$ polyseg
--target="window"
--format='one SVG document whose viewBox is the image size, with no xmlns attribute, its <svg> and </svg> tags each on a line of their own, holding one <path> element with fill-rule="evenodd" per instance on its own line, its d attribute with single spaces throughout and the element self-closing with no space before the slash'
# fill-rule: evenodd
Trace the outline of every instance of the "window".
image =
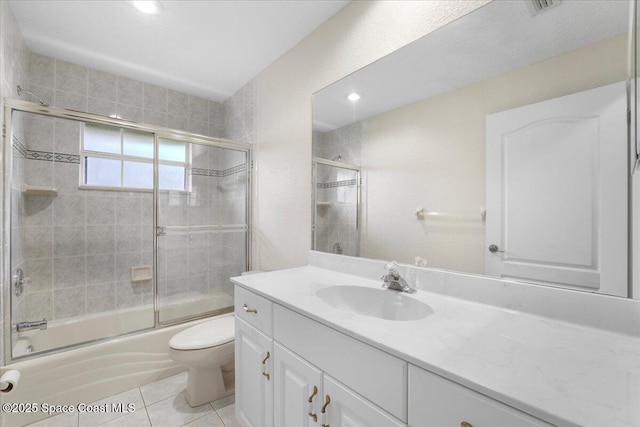
<svg viewBox="0 0 640 427">
<path fill-rule="evenodd" d="M 131 130 L 93 124 L 84 124 L 82 155 L 82 186 L 128 189 L 153 189 L 153 171 L 154 145 L 153 134 Z M 189 187 L 188 172 L 190 157 L 188 144 L 164 139 L 160 139 L 158 156 L 159 170 L 159 189 L 166 190 L 188 191 Z"/>
</svg>

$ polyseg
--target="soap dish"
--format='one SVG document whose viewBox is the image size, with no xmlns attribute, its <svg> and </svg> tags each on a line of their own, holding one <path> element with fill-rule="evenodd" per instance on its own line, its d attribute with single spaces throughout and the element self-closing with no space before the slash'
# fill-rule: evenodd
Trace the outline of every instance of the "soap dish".
<svg viewBox="0 0 640 427">
<path fill-rule="evenodd" d="M 153 276 L 152 273 L 152 265 L 144 265 L 131 268 L 131 282 L 137 282 L 151 280 Z"/>
</svg>

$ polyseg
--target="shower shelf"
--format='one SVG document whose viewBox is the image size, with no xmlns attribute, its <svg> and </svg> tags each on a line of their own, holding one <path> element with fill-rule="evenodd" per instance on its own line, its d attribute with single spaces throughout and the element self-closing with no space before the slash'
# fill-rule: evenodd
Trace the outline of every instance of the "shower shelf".
<svg viewBox="0 0 640 427">
<path fill-rule="evenodd" d="M 56 188 L 50 187 L 38 186 L 34 186 L 23 183 L 21 186 L 21 192 L 26 195 L 33 195 L 52 196 L 56 196 L 58 192 Z"/>
</svg>

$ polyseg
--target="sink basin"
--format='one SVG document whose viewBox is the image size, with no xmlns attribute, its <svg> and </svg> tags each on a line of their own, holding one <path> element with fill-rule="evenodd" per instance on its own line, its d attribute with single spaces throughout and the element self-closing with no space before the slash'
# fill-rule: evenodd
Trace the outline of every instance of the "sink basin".
<svg viewBox="0 0 640 427">
<path fill-rule="evenodd" d="M 433 313 L 430 307 L 419 300 L 397 291 L 356 286 L 341 285 L 324 288 L 316 291 L 316 295 L 326 303 L 341 310 L 356 314 L 388 320 L 403 321 L 419 320 Z"/>
</svg>

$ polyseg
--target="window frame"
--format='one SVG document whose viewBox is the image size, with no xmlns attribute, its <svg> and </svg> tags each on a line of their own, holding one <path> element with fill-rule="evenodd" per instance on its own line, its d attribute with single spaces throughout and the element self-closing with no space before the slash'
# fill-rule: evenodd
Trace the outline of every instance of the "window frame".
<svg viewBox="0 0 640 427">
<path fill-rule="evenodd" d="M 128 187 L 123 185 L 124 181 L 124 162 L 128 161 L 130 162 L 151 164 L 154 169 L 157 161 L 158 168 L 162 165 L 184 167 L 184 178 L 185 188 L 182 190 L 158 188 L 159 192 L 174 192 L 186 194 L 192 192 L 192 178 L 191 174 L 192 156 L 192 144 L 188 142 L 176 141 L 166 138 L 168 141 L 185 144 L 185 162 L 166 160 L 158 158 L 159 144 L 160 137 L 154 133 L 128 129 L 127 128 L 105 125 L 118 130 L 120 135 L 120 154 L 85 149 L 86 122 L 82 122 L 80 157 L 79 189 L 88 190 L 116 191 L 137 192 L 153 192 L 155 181 L 150 188 L 140 187 Z M 98 185 L 86 184 L 87 162 L 88 157 L 119 161 L 121 166 L 120 169 L 120 186 Z M 124 133 L 127 131 L 149 134 L 152 138 L 153 152 L 153 157 L 143 157 L 124 154 Z M 101 124 L 95 124 L 89 123 L 89 125 L 106 126 Z"/>
</svg>

